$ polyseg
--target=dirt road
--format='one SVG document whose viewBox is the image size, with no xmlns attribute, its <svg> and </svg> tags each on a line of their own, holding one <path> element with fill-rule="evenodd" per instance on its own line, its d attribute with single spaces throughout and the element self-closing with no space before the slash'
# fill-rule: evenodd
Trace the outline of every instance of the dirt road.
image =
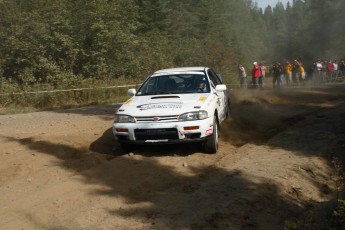
<svg viewBox="0 0 345 230">
<path fill-rule="evenodd" d="M 0 223 L 1 229 L 266 229 L 283 229 L 287 225 L 298 222 L 299 226 L 315 226 L 309 229 L 321 229 L 329 224 L 329 212 L 319 210 L 331 210 L 339 188 L 337 166 L 345 152 L 345 84 L 339 84 L 313 88 L 297 88 L 278 91 L 267 90 L 259 91 L 232 91 L 233 114 L 231 119 L 221 126 L 220 151 L 216 154 L 203 154 L 197 145 L 141 147 L 128 154 L 124 153 L 113 140 L 110 129 L 117 106 L 112 105 L 25 114 L 0 116 Z M 312 218 L 300 218 L 312 214 Z"/>
</svg>

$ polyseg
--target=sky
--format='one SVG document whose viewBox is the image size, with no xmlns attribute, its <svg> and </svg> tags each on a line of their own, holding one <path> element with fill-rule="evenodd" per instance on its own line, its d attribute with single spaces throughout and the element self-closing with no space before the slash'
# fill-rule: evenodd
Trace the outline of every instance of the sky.
<svg viewBox="0 0 345 230">
<path fill-rule="evenodd" d="M 291 4 L 292 0 L 254 0 L 255 1 L 258 3 L 258 7 L 263 9 L 263 10 L 269 5 L 271 5 L 272 9 L 279 1 L 283 3 L 284 7 L 286 7 L 287 2 L 290 1 Z"/>
</svg>

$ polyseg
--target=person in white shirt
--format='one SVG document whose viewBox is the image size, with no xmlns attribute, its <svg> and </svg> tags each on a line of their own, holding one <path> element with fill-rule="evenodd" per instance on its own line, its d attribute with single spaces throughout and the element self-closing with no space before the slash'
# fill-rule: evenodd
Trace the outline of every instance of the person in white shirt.
<svg viewBox="0 0 345 230">
<path fill-rule="evenodd" d="M 338 63 L 335 59 L 333 63 L 334 69 L 334 78 L 336 81 L 338 74 Z"/>
<path fill-rule="evenodd" d="M 322 81 L 322 64 L 320 60 L 319 59 L 316 63 L 316 80 L 315 78 L 316 83 L 321 83 Z"/>
<path fill-rule="evenodd" d="M 242 64 L 238 64 L 239 75 L 241 88 L 247 88 L 247 75 L 245 69 Z"/>
</svg>

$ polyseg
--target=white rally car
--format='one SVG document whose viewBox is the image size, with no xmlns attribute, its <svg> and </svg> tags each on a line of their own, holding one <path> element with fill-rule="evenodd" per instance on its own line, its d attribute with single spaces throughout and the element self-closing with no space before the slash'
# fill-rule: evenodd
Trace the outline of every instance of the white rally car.
<svg viewBox="0 0 345 230">
<path fill-rule="evenodd" d="M 128 92 L 132 97 L 128 100 L 117 110 L 115 120 L 112 128 L 114 136 L 125 150 L 136 144 L 155 144 L 172 143 L 195 142 L 202 142 L 206 152 L 213 153 L 217 152 L 218 148 L 219 127 L 223 120 L 227 118 L 230 114 L 230 100 L 227 93 L 227 89 L 220 76 L 216 74 L 213 70 L 207 67 L 185 67 L 181 68 L 175 68 L 156 71 L 153 75 L 149 76 L 137 91 L 129 88 Z"/>
</svg>

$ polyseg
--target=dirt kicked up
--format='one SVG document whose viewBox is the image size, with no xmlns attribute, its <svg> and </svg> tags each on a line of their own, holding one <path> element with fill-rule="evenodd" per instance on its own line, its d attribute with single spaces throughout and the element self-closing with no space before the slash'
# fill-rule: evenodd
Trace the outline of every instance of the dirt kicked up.
<svg viewBox="0 0 345 230">
<path fill-rule="evenodd" d="M 341 187 L 339 179 L 345 151 L 345 84 L 335 84 L 316 88 L 291 88 L 278 91 L 267 90 L 257 91 L 232 91 L 232 118 L 222 125 L 220 148 L 218 154 L 204 154 L 198 145 L 186 145 L 146 147 L 139 147 L 129 154 L 122 151 L 112 138 L 111 127 L 117 106 L 113 105 L 15 115 L 0 115 L 0 226 L 4 229 L 266 229 L 283 229 L 287 227 L 303 229 L 329 229 L 333 219 L 332 212 Z"/>
</svg>

